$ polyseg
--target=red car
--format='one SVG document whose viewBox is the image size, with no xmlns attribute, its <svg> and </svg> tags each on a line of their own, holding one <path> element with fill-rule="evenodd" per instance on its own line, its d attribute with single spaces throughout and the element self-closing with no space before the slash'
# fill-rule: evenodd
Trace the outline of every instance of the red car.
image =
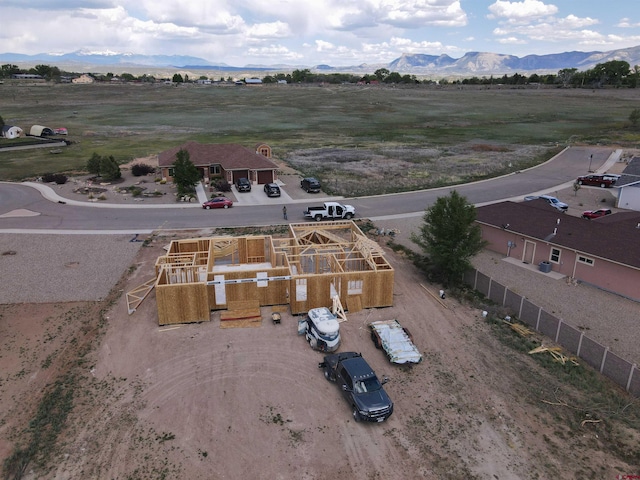
<svg viewBox="0 0 640 480">
<path fill-rule="evenodd" d="M 582 218 L 587 219 L 593 219 L 602 217 L 608 215 L 612 213 L 612 210 L 603 208 L 601 209 L 590 211 L 584 211 L 582 215 Z"/>
<path fill-rule="evenodd" d="M 591 174 L 578 177 L 576 181 L 579 185 L 587 185 L 598 186 L 602 188 L 612 187 L 616 182 L 616 178 L 614 177 L 596 174 Z"/>
<path fill-rule="evenodd" d="M 225 197 L 215 197 L 203 203 L 202 206 L 204 209 L 221 208 L 228 208 L 233 205 L 233 201 Z"/>
</svg>

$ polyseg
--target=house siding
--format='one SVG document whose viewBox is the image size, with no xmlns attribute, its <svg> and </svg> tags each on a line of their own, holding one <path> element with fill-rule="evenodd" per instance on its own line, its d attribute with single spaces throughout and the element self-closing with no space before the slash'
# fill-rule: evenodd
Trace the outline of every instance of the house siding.
<svg viewBox="0 0 640 480">
<path fill-rule="evenodd" d="M 640 182 L 632 184 L 619 188 L 619 194 L 616 207 L 632 210 L 640 211 Z"/>
<path fill-rule="evenodd" d="M 483 239 L 488 242 L 487 249 L 502 255 L 525 261 L 525 242 L 534 244 L 532 261 L 526 263 L 537 265 L 543 261 L 550 261 L 551 252 L 553 248 L 560 250 L 560 257 L 557 263 L 551 262 L 552 271 L 560 273 L 568 277 L 626 297 L 640 302 L 640 269 L 624 265 L 601 258 L 585 252 L 580 252 L 542 240 L 529 237 L 507 230 L 487 225 L 481 225 Z M 577 261 L 580 256 L 594 260 L 593 267 Z M 507 246 L 512 241 L 512 247 Z"/>
</svg>

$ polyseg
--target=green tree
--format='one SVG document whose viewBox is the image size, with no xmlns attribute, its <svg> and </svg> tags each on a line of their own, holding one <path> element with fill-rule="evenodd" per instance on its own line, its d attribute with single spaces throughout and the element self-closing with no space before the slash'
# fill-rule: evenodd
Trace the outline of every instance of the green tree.
<svg viewBox="0 0 640 480">
<path fill-rule="evenodd" d="M 181 74 L 177 73 L 173 75 L 172 80 L 173 83 L 183 83 L 184 81 L 184 80 Z"/>
<path fill-rule="evenodd" d="M 630 72 L 630 65 L 628 62 L 620 60 L 613 60 L 602 64 L 598 64 L 592 69 L 595 77 L 599 79 L 602 84 L 620 86 L 625 82 Z"/>
<path fill-rule="evenodd" d="M 173 164 L 174 173 L 173 177 L 174 183 L 176 183 L 179 196 L 183 196 L 194 192 L 194 187 L 200 180 L 200 174 L 198 170 L 190 160 L 189 152 L 181 148 L 176 155 L 176 160 Z"/>
<path fill-rule="evenodd" d="M 115 160 L 113 156 L 103 156 L 100 160 L 100 175 L 104 180 L 111 181 L 121 178 L 121 173 L 120 168 L 118 164 Z"/>
<path fill-rule="evenodd" d="M 15 65 L 9 64 L 3 64 L 0 68 L 0 78 L 9 78 L 14 74 L 20 73 L 21 71 L 19 67 Z"/>
<path fill-rule="evenodd" d="M 100 170 L 101 156 L 95 152 L 94 152 L 91 157 L 87 162 L 87 166 L 86 167 L 88 172 L 91 174 L 99 176 L 100 174 Z"/>
<path fill-rule="evenodd" d="M 391 84 L 395 83 L 396 84 L 401 83 L 402 80 L 402 76 L 397 72 L 391 72 L 385 77 L 384 82 L 387 83 Z"/>
<path fill-rule="evenodd" d="M 632 111 L 629 116 L 629 119 L 633 127 L 637 127 L 640 122 L 640 109 L 638 108 L 637 108 L 633 110 Z"/>
<path fill-rule="evenodd" d="M 299 70 L 297 69 L 292 72 L 291 77 L 291 78 L 294 83 L 298 83 L 309 82 L 311 79 L 311 71 L 308 69 Z"/>
<path fill-rule="evenodd" d="M 468 203 L 467 199 L 454 190 L 446 197 L 439 197 L 433 205 L 427 208 L 423 217 L 424 222 L 419 231 L 411 233 L 411 240 L 420 247 L 435 269 L 441 276 L 442 281 L 445 286 L 455 286 L 462 283 L 463 274 L 471 268 L 470 259 L 475 255 L 485 246 L 486 242 L 482 239 L 480 226 L 475 224 L 476 214 L 475 207 Z"/>
<path fill-rule="evenodd" d="M 377 69 L 374 73 L 375 76 L 379 81 L 384 82 L 387 77 L 388 75 L 389 77 L 390 72 L 388 69 L 384 68 L 379 68 L 381 69 Z"/>
<path fill-rule="evenodd" d="M 572 83 L 573 78 L 579 70 L 576 68 L 566 68 L 558 71 L 557 77 L 563 85 L 565 88 Z"/>
</svg>

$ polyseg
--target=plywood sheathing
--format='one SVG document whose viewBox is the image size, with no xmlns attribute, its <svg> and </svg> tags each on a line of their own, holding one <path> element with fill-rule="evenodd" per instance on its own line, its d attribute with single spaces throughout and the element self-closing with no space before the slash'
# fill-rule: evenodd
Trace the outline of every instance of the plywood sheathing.
<svg viewBox="0 0 640 480">
<path fill-rule="evenodd" d="M 171 243 L 166 255 L 159 257 L 156 263 L 158 307 L 161 324 L 189 321 L 202 321 L 203 311 L 228 309 L 231 303 L 250 299 L 257 301 L 259 306 L 288 305 L 294 315 L 322 306 L 331 307 L 333 296 L 337 294 L 343 305 L 364 308 L 391 306 L 393 301 L 393 269 L 386 260 L 380 246 L 367 238 L 353 222 L 340 221 L 297 224 L 289 224 L 289 239 L 274 239 L 270 236 L 214 237 L 199 239 L 176 240 Z"/>
</svg>

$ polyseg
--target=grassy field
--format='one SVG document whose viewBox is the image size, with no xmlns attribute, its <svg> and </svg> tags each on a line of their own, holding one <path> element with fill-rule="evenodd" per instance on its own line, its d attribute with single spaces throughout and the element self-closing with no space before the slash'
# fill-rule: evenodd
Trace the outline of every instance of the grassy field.
<svg viewBox="0 0 640 480">
<path fill-rule="evenodd" d="M 526 166 L 547 157 L 551 148 L 572 143 L 609 143 L 639 145 L 640 131 L 631 130 L 627 117 L 640 103 L 640 90 L 597 90 L 531 89 L 414 86 L 406 87 L 264 85 L 259 87 L 138 85 L 29 85 L 7 83 L 0 85 L 1 115 L 7 124 L 18 125 L 26 131 L 34 124 L 68 128 L 71 145 L 55 156 L 48 149 L 24 151 L 0 152 L 0 180 L 20 180 L 51 172 L 81 171 L 91 154 L 112 155 L 122 163 L 159 152 L 189 140 L 213 143 L 238 143 L 250 147 L 261 141 L 272 145 L 275 157 L 305 174 L 317 175 L 333 185 L 333 177 L 340 176 L 339 190 L 353 190 L 349 179 L 371 174 L 372 192 L 401 190 L 464 181 Z M 383 162 L 386 179 L 376 176 Z"/>
</svg>

